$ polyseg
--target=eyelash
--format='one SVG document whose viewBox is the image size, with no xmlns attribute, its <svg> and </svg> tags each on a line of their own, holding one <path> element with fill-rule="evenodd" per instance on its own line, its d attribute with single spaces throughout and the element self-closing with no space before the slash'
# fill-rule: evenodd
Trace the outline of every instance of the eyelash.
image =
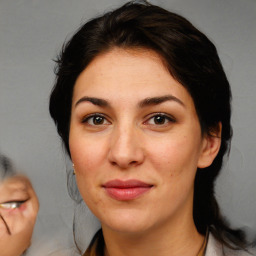
<svg viewBox="0 0 256 256">
<path fill-rule="evenodd" d="M 15 201 L 11 201 L 3 203 L 0 204 L 0 208 L 7 209 L 14 209 L 18 208 L 24 203 L 29 200 L 27 198 L 26 200 L 18 201 L 19 200 Z"/>
<path fill-rule="evenodd" d="M 87 123 L 89 125 L 93 126 L 97 126 L 97 124 L 92 124 L 89 123 L 90 118 L 91 119 L 93 120 L 93 119 L 98 117 L 102 118 L 103 121 L 108 121 L 106 122 L 110 123 L 104 115 L 100 113 L 93 113 L 95 114 L 91 114 L 87 116 L 82 119 L 82 123 Z M 105 124 L 98 124 L 99 125 L 107 125 Z"/>
<path fill-rule="evenodd" d="M 160 124 L 155 124 L 157 123 L 151 124 L 148 125 L 164 126 L 167 124 L 168 123 L 174 123 L 176 122 L 175 118 L 171 116 L 164 113 L 154 113 L 150 115 L 150 117 L 143 123 L 150 123 L 148 122 L 152 119 L 158 118 L 156 117 L 164 118 L 164 123 Z M 166 122 L 167 120 L 167 123 Z"/>
<path fill-rule="evenodd" d="M 149 125 L 164 126 L 168 124 L 169 123 L 174 123 L 176 122 L 175 118 L 167 114 L 163 113 L 159 112 L 161 113 L 152 113 L 143 124 L 147 124 L 148 123 Z M 86 123 L 91 126 L 94 126 L 107 125 L 112 123 L 106 118 L 106 116 L 100 113 L 94 113 L 87 116 L 82 119 L 82 123 Z M 149 122 L 150 120 L 155 118 L 159 118 L 159 117 L 164 119 L 164 123 L 156 124 L 158 123 L 150 124 Z M 101 118 L 98 120 L 104 122 L 102 123 L 95 124 L 94 121 L 97 121 L 96 118 Z M 90 124 L 89 121 L 92 120 L 93 124 Z M 103 123 L 106 122 L 108 123 Z M 167 120 L 167 124 L 166 122 Z"/>
</svg>

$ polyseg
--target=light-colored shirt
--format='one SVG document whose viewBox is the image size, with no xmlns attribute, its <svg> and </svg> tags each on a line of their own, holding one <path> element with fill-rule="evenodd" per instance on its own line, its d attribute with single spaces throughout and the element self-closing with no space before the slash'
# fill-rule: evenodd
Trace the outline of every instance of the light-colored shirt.
<svg viewBox="0 0 256 256">
<path fill-rule="evenodd" d="M 223 245 L 215 239 L 211 233 L 209 233 L 208 238 L 209 239 L 205 239 L 204 243 L 197 256 L 256 256 L 255 252 L 251 254 L 241 250 L 234 250 L 230 249 Z M 97 238 L 94 241 L 88 248 L 84 254 L 83 256 L 103 256 L 103 253 L 102 255 L 96 252 L 99 251 L 103 251 L 104 244 L 99 243 L 98 237 L 103 234 L 99 234 Z"/>
<path fill-rule="evenodd" d="M 256 253 L 252 251 L 251 254 L 247 253 L 246 251 L 240 250 L 233 250 L 229 248 L 228 248 L 216 240 L 210 232 L 208 239 L 208 242 L 206 247 L 205 256 L 256 256 Z"/>
</svg>

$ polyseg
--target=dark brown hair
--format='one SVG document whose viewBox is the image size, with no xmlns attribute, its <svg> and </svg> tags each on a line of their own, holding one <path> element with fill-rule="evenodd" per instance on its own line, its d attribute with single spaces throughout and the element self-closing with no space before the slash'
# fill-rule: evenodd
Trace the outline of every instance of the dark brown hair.
<svg viewBox="0 0 256 256">
<path fill-rule="evenodd" d="M 16 172 L 15 171 L 12 163 L 10 159 L 0 153 L 0 181 L 4 179 L 5 178 L 15 175 Z"/>
<path fill-rule="evenodd" d="M 58 132 L 62 139 L 69 156 L 69 129 L 72 95 L 75 82 L 79 75 L 96 56 L 114 47 L 127 48 L 144 48 L 153 50 L 160 55 L 171 75 L 187 89 L 193 99 L 200 122 L 202 133 L 212 134 L 218 127 L 218 123 L 222 122 L 221 145 L 219 152 L 212 165 L 202 170 L 198 169 L 195 180 L 194 207 L 194 219 L 196 227 L 201 234 L 206 234 L 207 229 L 222 243 L 234 249 L 239 248 L 244 248 L 246 244 L 243 234 L 240 230 L 232 230 L 224 220 L 220 213 L 218 205 L 214 195 L 214 182 L 220 171 L 225 153 L 229 150 L 230 140 L 232 136 L 232 129 L 230 124 L 231 108 L 231 94 L 230 87 L 214 45 L 204 34 L 197 29 L 187 20 L 181 16 L 154 5 L 150 4 L 145 1 L 129 2 L 116 10 L 107 13 L 84 24 L 64 46 L 56 62 L 56 81 L 50 97 L 50 113 L 56 124 Z"/>
</svg>

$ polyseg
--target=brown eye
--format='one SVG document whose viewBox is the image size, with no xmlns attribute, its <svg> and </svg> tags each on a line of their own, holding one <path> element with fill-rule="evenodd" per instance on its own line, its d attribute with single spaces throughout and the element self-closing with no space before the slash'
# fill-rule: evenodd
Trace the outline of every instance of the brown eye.
<svg viewBox="0 0 256 256">
<path fill-rule="evenodd" d="M 159 115 L 157 116 L 155 116 L 154 119 L 154 123 L 158 125 L 164 124 L 166 121 L 166 117 Z"/>
<path fill-rule="evenodd" d="M 160 114 L 156 114 L 152 116 L 152 117 L 148 119 L 147 123 L 150 125 L 158 125 L 156 126 L 164 125 L 170 123 L 175 122 L 174 118 L 171 117 L 165 114 L 164 114 L 158 113 Z"/>
<path fill-rule="evenodd" d="M 93 124 L 96 125 L 100 125 L 104 123 L 104 118 L 100 116 L 97 116 L 93 117 Z"/>
<path fill-rule="evenodd" d="M 90 115 L 85 118 L 85 119 L 81 122 L 86 123 L 90 125 L 93 126 L 106 125 L 111 123 L 102 115 L 98 114 L 92 114 L 94 115 Z"/>
</svg>

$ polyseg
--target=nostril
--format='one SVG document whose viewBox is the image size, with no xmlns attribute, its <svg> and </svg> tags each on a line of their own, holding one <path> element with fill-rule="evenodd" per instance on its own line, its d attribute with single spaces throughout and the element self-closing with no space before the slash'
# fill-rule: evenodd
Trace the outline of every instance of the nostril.
<svg viewBox="0 0 256 256">
<path fill-rule="evenodd" d="M 126 161 L 121 162 L 123 161 L 112 161 L 110 162 L 112 166 L 118 166 L 123 169 L 129 168 L 129 167 L 138 165 L 138 161 L 130 161 L 132 162 Z"/>
<path fill-rule="evenodd" d="M 112 161 L 111 160 L 111 164 L 114 166 L 118 165 L 117 164 L 116 162 Z"/>
</svg>

